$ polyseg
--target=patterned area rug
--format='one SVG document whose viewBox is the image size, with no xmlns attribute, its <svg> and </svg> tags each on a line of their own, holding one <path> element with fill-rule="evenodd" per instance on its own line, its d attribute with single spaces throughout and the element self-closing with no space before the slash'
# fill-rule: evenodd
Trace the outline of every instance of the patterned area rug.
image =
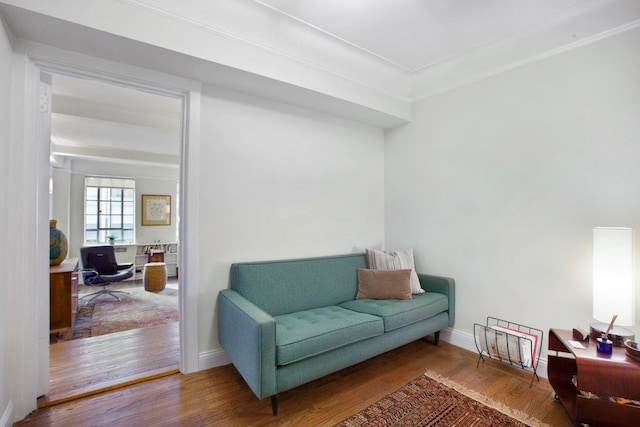
<svg viewBox="0 0 640 427">
<path fill-rule="evenodd" d="M 120 302 L 105 294 L 88 304 L 81 300 L 73 327 L 73 339 L 84 338 L 168 323 L 177 322 L 179 317 L 178 302 L 178 281 L 170 279 L 162 292 L 149 292 L 145 290 L 141 281 L 132 281 L 110 286 L 107 289 L 129 292 L 126 294 L 118 294 Z M 79 297 L 100 290 L 100 288 L 79 285 Z"/>
<path fill-rule="evenodd" d="M 337 424 L 336 427 L 373 426 L 379 427 L 388 426 L 436 426 L 445 427 L 492 426 L 496 427 L 511 426 L 549 427 L 544 424 L 519 411 L 510 408 L 454 383 L 428 370 L 424 375 L 416 379 L 362 411 Z"/>
</svg>

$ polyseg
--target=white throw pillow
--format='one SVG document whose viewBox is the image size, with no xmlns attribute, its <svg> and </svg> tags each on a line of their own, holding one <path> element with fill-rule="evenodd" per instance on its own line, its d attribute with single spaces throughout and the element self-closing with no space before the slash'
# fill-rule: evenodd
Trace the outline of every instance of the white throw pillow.
<svg viewBox="0 0 640 427">
<path fill-rule="evenodd" d="M 408 249 L 400 251 L 385 251 L 373 249 L 366 249 L 366 253 L 370 269 L 387 270 L 411 269 L 410 285 L 412 294 L 417 294 L 426 292 L 421 288 L 415 267 L 413 249 Z"/>
</svg>

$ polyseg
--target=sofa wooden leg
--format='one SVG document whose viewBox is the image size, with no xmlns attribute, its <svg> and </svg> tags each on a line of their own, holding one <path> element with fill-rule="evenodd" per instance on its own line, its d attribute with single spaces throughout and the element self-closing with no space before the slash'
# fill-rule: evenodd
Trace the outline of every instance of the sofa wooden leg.
<svg viewBox="0 0 640 427">
<path fill-rule="evenodd" d="M 438 331 L 433 334 L 434 336 L 434 337 L 433 341 L 428 341 L 430 340 L 426 337 L 422 338 L 423 341 L 427 342 L 431 342 L 435 345 L 438 345 L 440 336 L 440 331 Z"/>
<path fill-rule="evenodd" d="M 278 406 L 277 395 L 273 395 L 272 397 L 271 395 L 271 400 L 272 412 L 273 416 L 277 416 L 278 408 Z"/>
</svg>

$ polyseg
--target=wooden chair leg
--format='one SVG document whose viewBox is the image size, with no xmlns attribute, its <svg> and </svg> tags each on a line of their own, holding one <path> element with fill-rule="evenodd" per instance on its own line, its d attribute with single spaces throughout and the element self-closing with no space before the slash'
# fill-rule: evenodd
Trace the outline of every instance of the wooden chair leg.
<svg viewBox="0 0 640 427">
<path fill-rule="evenodd" d="M 273 416 L 277 416 L 278 408 L 278 406 L 277 395 L 273 395 L 272 397 L 271 395 L 271 400 L 272 412 Z"/>
</svg>

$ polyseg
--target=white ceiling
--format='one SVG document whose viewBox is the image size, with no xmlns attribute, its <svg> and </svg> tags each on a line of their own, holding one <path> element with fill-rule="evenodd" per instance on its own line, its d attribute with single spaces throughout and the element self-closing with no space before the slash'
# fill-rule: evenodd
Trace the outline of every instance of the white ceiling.
<svg viewBox="0 0 640 427">
<path fill-rule="evenodd" d="M 416 71 L 433 64 L 470 51 L 481 46 L 533 30 L 551 17 L 572 7 L 579 6 L 584 0 L 376 0 L 253 0 L 279 12 L 410 71 Z"/>
<path fill-rule="evenodd" d="M 51 127 L 52 157 L 56 165 L 65 165 L 64 158 L 87 158 L 111 161 L 161 164 L 177 166 L 179 162 L 181 131 L 182 103 L 180 99 L 154 94 L 131 88 L 85 79 L 56 74 L 52 77 L 52 123 Z"/>
<path fill-rule="evenodd" d="M 410 119 L 410 101 L 458 85 L 560 49 L 597 39 L 640 22 L 640 1 L 632 0 L 181 0 L 114 0 L 97 3 L 98 12 L 90 14 L 79 6 L 81 0 L 70 0 L 65 8 L 49 8 L 48 0 L 34 0 L 23 8 L 20 0 L 0 0 L 0 9 L 16 37 L 91 54 L 97 49 L 106 57 L 204 82 L 290 102 L 322 111 L 347 111 L 346 116 L 381 125 L 383 119 L 396 126 Z M 56 76 L 54 80 L 52 139 L 55 154 L 74 157 L 100 157 L 109 149 L 116 149 L 124 159 L 178 164 L 181 108 L 178 100 L 85 80 Z M 148 18 L 150 25 L 134 28 L 123 20 L 132 15 Z M 29 6 L 45 14 L 27 13 Z M 121 38 L 108 37 L 110 29 Z"/>
</svg>

